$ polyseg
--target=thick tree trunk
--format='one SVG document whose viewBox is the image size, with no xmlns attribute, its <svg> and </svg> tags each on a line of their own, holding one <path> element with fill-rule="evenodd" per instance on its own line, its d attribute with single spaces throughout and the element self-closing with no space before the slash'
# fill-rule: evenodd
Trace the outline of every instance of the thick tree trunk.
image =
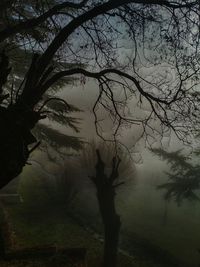
<svg viewBox="0 0 200 267">
<path fill-rule="evenodd" d="M 0 148 L 1 146 L 0 155 L 0 189 L 6 185 L 12 180 L 20 174 L 28 159 L 29 155 L 32 150 L 29 150 L 28 145 L 36 143 L 37 139 L 32 135 L 31 130 L 39 119 L 39 115 L 33 111 L 25 111 L 19 107 L 15 105 L 10 105 L 8 108 L 0 107 L 0 125 L 1 129 L 0 134 Z"/>
<path fill-rule="evenodd" d="M 100 191 L 99 189 L 97 194 L 100 210 L 103 221 L 104 227 L 104 252 L 103 267 L 115 267 L 117 263 L 118 246 L 119 234 L 121 224 L 120 222 L 120 218 L 117 214 L 115 208 L 115 204 L 114 197 L 115 195 L 113 187 L 108 184 L 106 184 Z"/>
<path fill-rule="evenodd" d="M 113 221 L 109 221 L 111 222 L 105 224 L 105 234 L 104 253 L 104 261 L 103 266 L 106 267 L 115 267 L 117 264 L 118 245 L 119 234 L 120 226 L 120 220 L 118 215 L 116 215 L 115 218 L 112 218 Z"/>
<path fill-rule="evenodd" d="M 105 173 L 105 164 L 102 160 L 98 148 L 96 151 L 97 155 L 96 176 L 91 178 L 95 185 L 97 190 L 97 197 L 100 211 L 103 222 L 104 228 L 104 250 L 103 267 L 116 267 L 117 263 L 118 246 L 119 234 L 121 224 L 119 215 L 116 213 L 115 204 L 115 197 L 116 191 L 115 193 L 116 187 L 120 184 L 116 184 L 115 182 L 119 175 L 118 170 L 120 162 L 120 158 L 113 157 L 112 162 L 112 171 L 108 177 Z"/>
</svg>

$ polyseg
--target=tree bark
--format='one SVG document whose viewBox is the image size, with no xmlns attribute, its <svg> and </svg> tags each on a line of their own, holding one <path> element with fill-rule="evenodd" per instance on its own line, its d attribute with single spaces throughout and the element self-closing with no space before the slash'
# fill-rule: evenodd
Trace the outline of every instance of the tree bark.
<svg viewBox="0 0 200 267">
<path fill-rule="evenodd" d="M 108 184 L 107 183 L 104 187 L 97 191 L 97 194 L 100 211 L 103 220 L 104 228 L 104 250 L 103 267 L 115 267 L 117 263 L 118 246 L 119 234 L 121 224 L 119 215 L 116 213 L 115 206 L 115 195 L 113 187 Z"/>
<path fill-rule="evenodd" d="M 27 161 L 30 154 L 33 149 L 29 150 L 29 146 L 37 142 L 31 131 L 34 126 L 40 118 L 37 112 L 31 111 L 26 111 L 20 110 L 16 105 L 10 105 L 8 108 L 0 107 L 0 124 L 1 128 L 0 135 L 0 148 L 1 146 L 0 155 L 0 189 L 6 185 L 12 180 L 20 174 Z"/>
</svg>

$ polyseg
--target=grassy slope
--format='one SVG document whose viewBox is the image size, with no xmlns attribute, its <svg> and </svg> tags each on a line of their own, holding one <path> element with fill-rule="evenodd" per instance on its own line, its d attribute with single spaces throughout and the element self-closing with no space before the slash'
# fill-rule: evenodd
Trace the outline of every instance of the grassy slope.
<svg viewBox="0 0 200 267">
<path fill-rule="evenodd" d="M 85 247 L 88 251 L 88 267 L 99 267 L 101 261 L 102 243 L 95 239 L 92 234 L 87 232 L 78 222 L 65 214 L 62 209 L 58 210 L 58 207 L 53 207 L 49 200 L 47 192 L 42 186 L 41 181 L 43 181 L 42 177 L 36 175 L 36 176 L 25 173 L 24 178 L 20 184 L 21 192 L 23 192 L 24 203 L 6 207 L 9 213 L 13 229 L 15 233 L 14 237 L 15 241 L 14 248 L 23 248 L 35 246 L 51 245 L 55 245 L 62 247 Z M 136 251 L 134 259 L 127 256 L 119 255 L 119 267 L 158 267 L 162 266 L 173 267 L 168 265 L 162 265 L 155 263 L 155 259 L 150 259 L 146 257 L 146 251 L 139 253 Z M 14 267 L 25 266 L 29 267 L 36 266 L 49 266 L 49 264 L 40 262 L 33 262 L 29 263 L 26 262 L 0 263 L 0 267 L 16 266 Z M 50 207 L 47 211 L 46 207 Z M 131 239 L 131 244 L 127 245 L 133 245 Z"/>
<path fill-rule="evenodd" d="M 64 215 L 57 214 L 49 212 L 50 213 L 43 214 L 36 212 L 25 212 L 19 205 L 11 207 L 7 207 L 12 225 L 14 243 L 14 247 L 18 249 L 21 248 L 36 246 L 54 245 L 55 244 L 59 247 L 83 247 L 87 248 L 88 254 L 87 253 L 88 265 L 90 267 L 99 267 L 101 262 L 102 243 L 96 239 L 90 234 L 76 223 L 73 219 Z M 26 266 L 39 266 L 44 267 L 48 263 L 39 261 L 41 262 L 36 261 L 30 262 L 25 261 L 21 262 L 14 261 L 10 263 L 1 262 L 0 266 L 3 267 L 13 266 L 17 267 Z M 119 254 L 119 267 L 134 267 L 138 266 L 132 258 Z"/>
</svg>

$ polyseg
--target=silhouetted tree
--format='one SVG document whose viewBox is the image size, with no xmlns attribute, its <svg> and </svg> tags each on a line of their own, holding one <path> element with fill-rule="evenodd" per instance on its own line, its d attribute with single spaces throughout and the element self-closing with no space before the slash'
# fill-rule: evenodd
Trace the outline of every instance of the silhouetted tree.
<svg viewBox="0 0 200 267">
<path fill-rule="evenodd" d="M 169 182 L 159 185 L 157 189 L 162 189 L 166 191 L 164 196 L 166 200 L 174 199 L 179 205 L 185 199 L 192 201 L 199 200 L 198 191 L 200 188 L 200 175 L 199 177 L 200 169 L 200 165 L 189 162 L 187 157 L 182 155 L 180 150 L 173 152 L 168 152 L 162 149 L 150 149 L 154 154 L 160 157 L 164 160 L 169 164 L 171 168 L 171 173 L 167 172 L 167 176 L 169 177 Z"/>
<path fill-rule="evenodd" d="M 120 217 L 116 212 L 115 203 L 115 187 L 118 187 L 114 183 L 116 179 L 117 179 L 119 175 L 118 170 L 120 162 L 120 159 L 115 157 L 113 159 L 112 170 L 109 176 L 105 174 L 105 164 L 102 160 L 99 150 L 97 150 L 97 157 L 96 172 L 96 176 L 91 178 L 95 185 L 97 190 L 97 196 L 101 215 L 103 220 L 105 236 L 104 245 L 104 259 L 103 266 L 106 267 L 111 266 L 115 267 L 117 262 L 117 257 L 118 243 L 120 227 L 121 226 Z"/>
<path fill-rule="evenodd" d="M 33 149 L 39 145 L 31 132 L 37 123 L 47 115 L 39 107 L 47 90 L 62 78 L 80 74 L 84 83 L 86 77 L 97 79 L 99 90 L 93 109 L 97 134 L 101 135 L 98 111 L 99 106 L 106 110 L 114 123 L 113 139 L 116 140 L 121 126 L 131 123 L 142 128 L 141 137 L 145 135 L 147 141 L 151 141 L 158 134 L 164 134 L 172 129 L 179 138 L 186 141 L 187 134 L 198 128 L 200 116 L 198 106 L 199 98 L 195 96 L 199 70 L 199 1 L 163 1 L 153 0 L 149 1 L 121 0 L 94 1 L 84 0 L 79 2 L 55 1 L 49 1 L 47 5 L 42 5 L 43 1 L 17 1 L 2 2 L 0 39 L 2 51 L 1 56 L 1 69 L 3 86 L 6 81 L 12 84 L 11 80 L 9 59 L 3 49 L 7 48 L 13 44 L 12 39 L 19 46 L 24 45 L 25 49 L 31 48 L 33 52 L 32 60 L 28 69 L 24 75 L 23 81 L 17 89 L 11 92 L 9 105 L 2 101 L 0 113 L 0 145 L 1 149 L 0 160 L 0 189 L 20 173 Z M 128 116 L 130 97 L 134 97 L 139 108 L 146 108 L 145 112 L 136 112 Z M 123 40 L 132 47 L 133 52 L 127 55 L 128 60 L 121 58 Z M 3 99 L 7 97 L 2 86 L 0 95 Z M 154 124 L 157 119 L 162 123 L 158 126 Z M 121 86 L 123 95 L 118 94 Z M 70 65 L 77 63 L 77 68 Z M 87 69 L 81 67 L 88 65 Z"/>
<path fill-rule="evenodd" d="M 50 122 L 56 122 L 62 125 L 72 128 L 75 132 L 79 132 L 79 120 L 71 116 L 70 114 L 76 112 L 81 112 L 78 108 L 60 99 L 57 93 L 60 92 L 63 86 L 70 85 L 76 81 L 75 77 L 69 78 L 65 77 L 50 88 L 49 92 L 43 95 L 43 100 L 46 104 L 40 106 L 40 111 L 44 113 Z M 12 66 L 12 75 L 11 83 L 8 82 L 4 88 L 5 95 L 13 94 L 22 85 L 24 78 L 24 73 L 26 73 L 30 65 L 32 57 L 33 51 L 31 43 L 26 48 L 18 44 L 19 40 L 15 38 L 11 40 L 11 43 L 7 51 L 7 60 L 9 56 L 10 65 Z M 38 141 L 42 139 L 42 143 L 38 148 L 47 150 L 47 146 L 53 147 L 54 150 L 59 150 L 64 147 L 67 148 L 72 148 L 78 151 L 81 147 L 82 143 L 80 139 L 74 136 L 68 136 L 67 134 L 63 134 L 55 128 L 47 126 L 46 123 L 41 122 L 34 127 L 34 135 Z M 8 25 L 16 24 L 19 19 L 19 14 L 27 19 L 32 17 L 32 12 L 36 7 L 41 11 L 42 8 L 48 8 L 48 3 L 40 1 L 36 5 L 35 1 L 30 1 L 26 2 L 27 6 L 21 1 L 15 5 L 15 8 L 7 10 L 5 20 Z M 42 45 L 45 41 L 45 36 L 55 31 L 56 31 L 56 25 L 52 25 L 48 27 L 43 25 L 43 29 L 34 29 L 28 33 L 24 32 L 21 34 L 20 41 L 23 45 L 23 40 L 26 39 L 28 34 L 33 41 L 39 45 Z M 77 64 L 71 64 L 63 63 L 66 68 L 73 67 L 77 67 Z M 9 105 L 11 99 L 7 98 L 5 104 Z M 57 3 L 53 0 L 52 0 L 52 5 Z M 9 1 L 7 4 L 9 9 Z M 53 64 L 56 64 L 55 59 Z M 8 71 L 11 71 L 10 67 Z M 2 75 L 3 78 L 6 75 Z"/>
<path fill-rule="evenodd" d="M 133 180 L 135 177 L 135 166 L 133 161 L 131 160 L 130 155 L 126 155 L 126 153 L 113 145 L 107 145 L 103 143 L 98 144 L 96 143 L 92 143 L 85 147 L 82 152 L 81 157 L 81 162 L 82 168 L 86 168 L 86 172 L 90 173 L 89 177 L 95 186 L 97 197 L 99 209 L 103 224 L 104 230 L 104 251 L 103 266 L 106 267 L 111 266 L 115 267 L 117 263 L 118 246 L 119 236 L 121 224 L 120 217 L 117 213 L 116 209 L 115 198 L 117 193 L 117 189 L 122 185 L 126 183 L 129 179 Z M 92 170 L 95 164 L 95 172 Z"/>
</svg>

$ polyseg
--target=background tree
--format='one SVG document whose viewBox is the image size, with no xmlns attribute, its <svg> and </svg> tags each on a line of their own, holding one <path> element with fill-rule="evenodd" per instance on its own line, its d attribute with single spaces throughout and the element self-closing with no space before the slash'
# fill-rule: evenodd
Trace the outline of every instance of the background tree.
<svg viewBox="0 0 200 267">
<path fill-rule="evenodd" d="M 93 109 L 97 134 L 102 136 L 99 129 L 101 125 L 98 115 L 98 107 L 101 106 L 109 115 L 113 121 L 113 140 L 116 140 L 121 126 L 131 123 L 141 128 L 140 137 L 145 136 L 148 142 L 154 140 L 157 134 L 166 134 L 173 130 L 180 139 L 187 141 L 187 136 L 198 128 L 199 122 L 198 98 L 195 94 L 199 71 L 198 57 L 199 39 L 199 1 L 136 1 L 132 0 L 122 1 L 107 0 L 109 1 L 94 1 L 68 2 L 64 1 L 42 6 L 43 1 L 38 1 L 36 6 L 30 8 L 31 1 L 18 3 L 11 1 L 2 8 L 3 25 L 0 34 L 1 47 L 9 46 L 10 38 L 15 38 L 18 45 L 25 44 L 24 46 L 29 48 L 33 40 L 33 55 L 32 60 L 21 85 L 16 91 L 19 95 L 12 95 L 9 105 L 3 103 L 0 113 L 2 130 L 0 137 L 1 143 L 0 169 L 1 183 L 1 188 L 20 173 L 30 153 L 37 145 L 30 149 L 27 147 L 37 141 L 30 132 L 39 121 L 45 117 L 45 113 L 41 113 L 39 106 L 46 91 L 61 78 L 76 75 L 93 78 L 98 82 L 99 90 Z M 11 78 L 9 61 L 2 52 L 2 66 L 1 71 L 4 75 L 3 84 Z M 40 31 L 45 27 L 47 35 L 43 44 L 32 39 L 35 30 Z M 122 47 L 124 46 L 123 39 L 134 49 L 125 58 L 121 57 Z M 130 110 L 130 100 L 133 96 L 135 100 L 135 106 Z M 87 68 L 69 66 L 76 63 Z M 57 23 L 52 33 L 48 34 L 49 30 Z M 2 87 L 2 99 L 7 98 Z M 7 17 L 8 12 L 14 12 L 10 19 Z M 68 63 L 69 69 L 62 63 Z M 145 107 L 145 112 L 138 111 Z"/>
<path fill-rule="evenodd" d="M 135 171 L 134 162 L 130 158 L 125 152 L 119 150 L 113 145 L 107 145 L 102 143 L 98 145 L 94 143 L 89 145 L 83 151 L 81 155 L 81 160 L 82 168 L 90 170 L 91 174 L 89 177 L 94 185 L 95 186 L 99 209 L 101 216 L 104 228 L 104 251 L 103 266 L 106 267 L 111 266 L 115 267 L 117 263 L 118 245 L 120 229 L 121 225 L 120 216 L 117 214 L 115 202 L 115 198 L 117 193 L 117 189 L 131 178 L 135 178 Z M 96 158 L 95 173 L 93 170 L 92 172 L 94 161 Z"/>
<path fill-rule="evenodd" d="M 198 191 L 200 187 L 200 178 L 199 176 L 200 168 L 199 164 L 195 164 L 189 161 L 188 157 L 182 155 L 180 150 L 173 152 L 168 152 L 162 149 L 151 149 L 151 151 L 169 164 L 171 168 L 171 172 L 166 172 L 169 179 L 169 182 L 159 185 L 157 189 L 162 189 L 166 191 L 164 196 L 166 200 L 174 199 L 179 205 L 185 199 L 192 201 L 199 200 Z"/>
</svg>

